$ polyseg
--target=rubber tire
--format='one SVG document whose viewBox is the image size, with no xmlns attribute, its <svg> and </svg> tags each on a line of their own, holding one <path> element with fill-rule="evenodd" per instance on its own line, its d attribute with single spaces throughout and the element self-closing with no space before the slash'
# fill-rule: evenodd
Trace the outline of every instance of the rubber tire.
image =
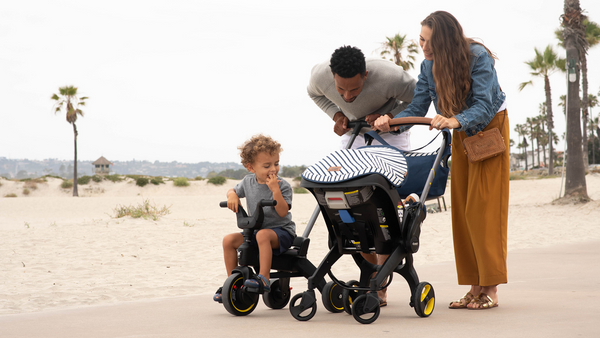
<svg viewBox="0 0 600 338">
<path fill-rule="evenodd" d="M 359 292 L 354 290 L 351 290 L 343 289 L 342 297 L 343 299 L 344 310 L 347 314 L 352 315 L 352 306 L 355 299 L 359 296 Z M 346 284 L 352 286 L 359 286 L 359 282 L 356 280 L 351 280 L 346 283 Z"/>
<path fill-rule="evenodd" d="M 416 314 L 420 317 L 429 317 L 432 313 L 435 307 L 435 293 L 433 287 L 430 283 L 426 282 L 422 282 L 418 284 L 414 294 L 413 294 L 411 302 L 414 307 Z"/>
<path fill-rule="evenodd" d="M 375 311 L 371 317 L 367 318 L 360 317 L 366 313 L 362 311 L 368 297 L 365 293 L 355 299 L 352 308 L 352 314 L 355 320 L 362 324 L 369 324 L 375 321 L 378 317 L 380 313 L 380 308 L 378 305 L 375 310 Z"/>
<path fill-rule="evenodd" d="M 303 293 L 299 293 L 301 294 L 297 294 L 291 299 L 289 308 L 291 313 L 294 318 L 300 321 L 307 321 L 313 318 L 316 312 L 317 308 L 316 301 L 311 307 L 311 309 L 309 313 L 305 316 L 301 314 L 307 311 L 305 310 L 300 313 L 296 314 L 294 310 L 297 308 L 297 302 L 298 300 L 302 301 Z"/>
<path fill-rule="evenodd" d="M 266 306 L 272 309 L 281 309 L 285 307 L 288 303 L 291 297 L 291 291 L 289 288 L 286 290 L 282 290 L 280 281 L 277 279 L 272 281 L 270 285 L 271 291 L 263 294 L 263 300 Z"/>
<path fill-rule="evenodd" d="M 339 313 L 344 311 L 343 288 L 334 282 L 330 281 L 324 286 L 322 293 L 322 301 L 325 309 L 332 313 Z"/>
<path fill-rule="evenodd" d="M 222 296 L 223 304 L 226 310 L 233 315 L 238 316 L 246 316 L 253 312 L 258 302 L 259 294 L 244 292 L 243 289 L 244 279 L 242 273 L 236 272 L 229 276 L 223 285 Z"/>
</svg>

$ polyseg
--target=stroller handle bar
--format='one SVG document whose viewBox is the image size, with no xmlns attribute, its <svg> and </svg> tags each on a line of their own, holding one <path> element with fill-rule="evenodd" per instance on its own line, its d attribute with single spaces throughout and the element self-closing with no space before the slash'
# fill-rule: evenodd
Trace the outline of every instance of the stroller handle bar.
<svg viewBox="0 0 600 338">
<path fill-rule="evenodd" d="M 403 117 L 401 118 L 396 118 L 389 121 L 389 126 L 411 125 L 430 125 L 432 120 L 431 118 L 421 117 Z"/>
</svg>

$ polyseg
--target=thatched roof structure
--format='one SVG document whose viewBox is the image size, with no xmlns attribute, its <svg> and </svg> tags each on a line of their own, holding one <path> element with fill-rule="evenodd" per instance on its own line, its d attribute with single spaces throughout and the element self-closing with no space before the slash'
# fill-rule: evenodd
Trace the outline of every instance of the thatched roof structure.
<svg viewBox="0 0 600 338">
<path fill-rule="evenodd" d="M 114 163 L 112 163 L 105 158 L 106 157 L 101 156 L 101 157 L 92 163 L 92 165 L 114 165 Z"/>
</svg>

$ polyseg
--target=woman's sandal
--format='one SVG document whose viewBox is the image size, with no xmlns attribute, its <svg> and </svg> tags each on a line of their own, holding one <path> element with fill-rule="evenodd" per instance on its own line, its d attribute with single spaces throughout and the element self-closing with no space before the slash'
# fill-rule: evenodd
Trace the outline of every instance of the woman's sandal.
<svg viewBox="0 0 600 338">
<path fill-rule="evenodd" d="M 471 310 L 477 310 L 490 309 L 496 307 L 498 307 L 498 302 L 495 303 L 491 297 L 484 293 L 480 293 L 474 302 L 474 304 L 476 304 L 479 306 L 476 308 L 468 308 Z"/>
<path fill-rule="evenodd" d="M 260 273 L 257 277 L 261 280 L 264 292 L 269 292 L 271 291 L 270 286 L 270 281 L 262 275 Z M 260 282 L 256 279 L 248 279 L 244 282 L 244 286 L 256 288 L 260 288 Z"/>
<path fill-rule="evenodd" d="M 467 305 L 472 302 L 478 300 L 474 297 L 472 293 L 468 292 L 467 292 L 463 297 L 458 300 L 451 302 L 450 301 L 449 308 L 452 309 L 463 309 L 467 308 Z M 451 306 L 456 303 L 458 304 L 458 306 Z"/>
<path fill-rule="evenodd" d="M 222 303 L 222 287 L 219 287 L 217 291 L 215 293 L 213 297 L 213 299 L 215 302 Z"/>
</svg>

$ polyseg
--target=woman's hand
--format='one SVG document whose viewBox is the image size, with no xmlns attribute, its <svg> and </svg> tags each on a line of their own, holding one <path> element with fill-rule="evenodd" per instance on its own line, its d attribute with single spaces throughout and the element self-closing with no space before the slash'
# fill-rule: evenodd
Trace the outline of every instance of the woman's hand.
<svg viewBox="0 0 600 338">
<path fill-rule="evenodd" d="M 455 117 L 449 118 L 447 118 L 441 115 L 437 114 L 436 115 L 432 120 L 430 125 L 429 130 L 436 129 L 441 130 L 445 128 L 452 129 L 460 128 L 461 126 L 457 119 Z"/>
<path fill-rule="evenodd" d="M 371 129 L 382 131 L 382 132 L 397 131 L 400 127 L 396 126 L 390 128 L 389 123 L 391 119 L 388 115 L 383 115 L 377 119 L 374 123 L 374 125 Z"/>
</svg>

